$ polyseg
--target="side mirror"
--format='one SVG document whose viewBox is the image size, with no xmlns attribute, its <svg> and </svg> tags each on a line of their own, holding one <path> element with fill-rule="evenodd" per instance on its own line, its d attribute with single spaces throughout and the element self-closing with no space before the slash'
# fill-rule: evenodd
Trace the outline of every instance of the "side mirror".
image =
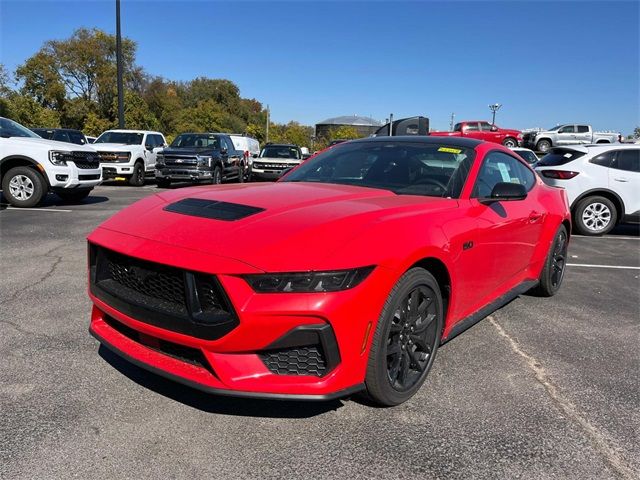
<svg viewBox="0 0 640 480">
<path fill-rule="evenodd" d="M 498 182 L 493 188 L 489 197 L 481 198 L 479 199 L 480 203 L 491 203 L 499 201 L 511 201 L 522 200 L 527 197 L 527 192 L 525 186 L 521 184 L 508 182 Z"/>
<path fill-rule="evenodd" d="M 258 158 L 259 154 L 255 153 L 251 155 L 253 159 L 254 158 Z"/>
<path fill-rule="evenodd" d="M 148 144 L 146 146 L 145 144 L 145 148 L 149 151 L 152 152 L 154 148 L 152 145 Z"/>
<path fill-rule="evenodd" d="M 222 155 L 227 155 L 228 153 L 228 152 L 227 148 L 224 147 L 220 149 L 221 156 Z"/>
<path fill-rule="evenodd" d="M 497 127 L 494 125 L 492 125 L 490 131 L 494 132 L 498 131 L 498 127 Z"/>
</svg>

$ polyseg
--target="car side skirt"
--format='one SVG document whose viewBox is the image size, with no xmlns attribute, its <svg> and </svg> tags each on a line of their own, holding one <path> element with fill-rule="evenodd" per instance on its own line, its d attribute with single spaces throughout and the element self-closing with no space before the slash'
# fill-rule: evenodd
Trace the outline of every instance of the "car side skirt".
<svg viewBox="0 0 640 480">
<path fill-rule="evenodd" d="M 134 365 L 162 377 L 201 391 L 209 394 L 245 398 L 272 400 L 293 401 L 330 401 L 346 397 L 359 392 L 365 389 L 364 383 L 360 383 L 339 391 L 324 395 L 279 394 L 275 393 L 270 393 L 252 392 L 214 388 L 177 376 L 135 359 L 111 344 L 106 340 L 90 328 L 89 331 L 101 344 L 112 352 Z"/>
<path fill-rule="evenodd" d="M 441 344 L 446 342 L 468 329 L 489 315 L 510 302 L 514 299 L 538 285 L 539 280 L 528 280 L 519 284 L 492 302 L 483 307 L 474 313 L 461 320 L 454 325 L 447 336 L 441 339 Z"/>
</svg>

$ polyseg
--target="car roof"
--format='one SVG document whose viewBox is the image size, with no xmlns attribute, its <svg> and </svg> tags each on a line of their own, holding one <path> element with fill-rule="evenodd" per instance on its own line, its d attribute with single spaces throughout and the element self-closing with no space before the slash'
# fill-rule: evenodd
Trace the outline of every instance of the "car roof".
<svg viewBox="0 0 640 480">
<path fill-rule="evenodd" d="M 266 146 L 264 147 L 273 146 L 279 146 L 294 147 L 298 148 L 298 146 L 294 144 L 276 143 L 269 143 L 264 145 Z"/>
<path fill-rule="evenodd" d="M 403 136 L 387 136 L 371 137 L 349 141 L 352 143 L 379 142 L 389 141 L 406 142 L 431 144 L 435 144 L 469 148 L 474 148 L 483 143 L 482 141 L 473 139 L 458 137 L 436 136 L 412 135 L 407 135 Z"/>
<path fill-rule="evenodd" d="M 35 127 L 30 129 L 33 131 L 33 130 L 50 131 L 63 131 L 80 132 L 81 134 L 81 131 L 77 129 L 65 128 L 57 128 L 55 127 L 53 128 L 39 127 Z"/>
</svg>

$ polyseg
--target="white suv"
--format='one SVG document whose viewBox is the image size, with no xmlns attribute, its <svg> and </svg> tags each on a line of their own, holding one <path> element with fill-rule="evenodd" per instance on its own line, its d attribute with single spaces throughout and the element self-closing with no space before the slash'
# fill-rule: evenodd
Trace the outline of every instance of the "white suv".
<svg viewBox="0 0 640 480">
<path fill-rule="evenodd" d="M 66 201 L 78 202 L 87 197 L 93 188 L 101 183 L 102 177 L 98 156 L 95 150 L 89 146 L 49 140 L 42 138 L 30 130 L 11 120 L 0 117 L 0 178 L 5 199 L 12 205 L 18 207 L 33 207 L 39 204 L 48 192 L 52 191 Z"/>
<path fill-rule="evenodd" d="M 127 180 L 131 185 L 138 186 L 144 185 L 146 175 L 154 178 L 157 155 L 167 145 L 164 135 L 158 132 L 135 130 L 109 130 L 100 135 L 91 146 L 98 151 L 105 179 Z"/>
<path fill-rule="evenodd" d="M 640 146 L 632 144 L 612 144 L 565 147 L 554 148 L 536 164 L 535 169 L 546 184 L 566 188 L 573 215 L 574 227 L 578 233 L 585 235 L 599 235 L 607 233 L 619 223 L 640 223 Z"/>
</svg>

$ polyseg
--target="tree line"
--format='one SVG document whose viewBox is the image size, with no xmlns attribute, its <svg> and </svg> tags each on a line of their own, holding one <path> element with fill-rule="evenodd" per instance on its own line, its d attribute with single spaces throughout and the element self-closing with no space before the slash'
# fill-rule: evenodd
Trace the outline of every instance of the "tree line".
<svg viewBox="0 0 640 480">
<path fill-rule="evenodd" d="M 118 125 L 116 70 L 116 37 L 98 29 L 77 29 L 68 39 L 46 41 L 38 51 L 11 73 L 0 63 L 0 115 L 14 120 L 28 127 L 62 127 L 82 130 L 86 135 L 95 136 Z M 267 111 L 260 101 L 252 98 L 243 98 L 238 87 L 231 80 L 200 77 L 184 82 L 174 81 L 148 74 L 142 67 L 136 64 L 136 42 L 124 37 L 122 43 L 125 128 L 161 131 L 170 140 L 181 132 L 205 132 L 210 131 L 243 133 L 253 136 L 262 143 L 266 140 Z M 269 141 L 290 143 L 319 149 L 335 138 L 358 138 L 358 132 L 350 127 L 341 127 L 331 132 L 328 138 L 313 139 L 314 128 L 292 121 L 286 124 L 269 123 Z"/>
</svg>

